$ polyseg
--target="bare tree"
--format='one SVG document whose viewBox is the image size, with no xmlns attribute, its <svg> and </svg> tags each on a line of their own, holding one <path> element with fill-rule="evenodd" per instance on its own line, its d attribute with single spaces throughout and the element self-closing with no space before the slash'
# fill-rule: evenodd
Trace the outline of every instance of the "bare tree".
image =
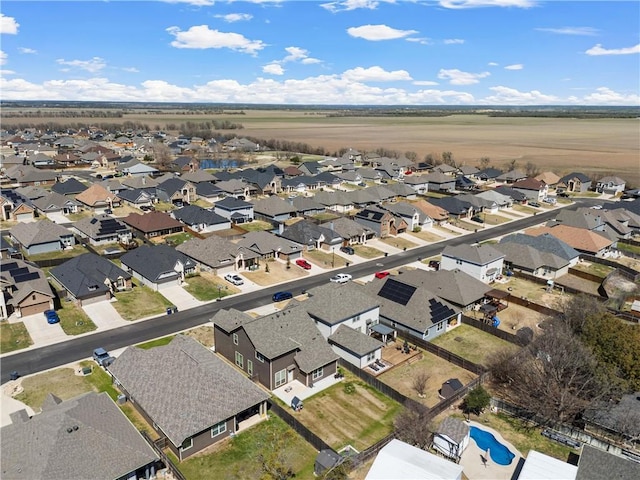
<svg viewBox="0 0 640 480">
<path fill-rule="evenodd" d="M 489 157 L 485 156 L 484 156 L 480 158 L 479 163 L 481 169 L 485 169 L 489 167 L 490 161 L 491 161 Z"/>
<path fill-rule="evenodd" d="M 399 439 L 409 444 L 425 449 L 430 445 L 432 433 L 434 429 L 426 415 L 427 410 L 419 411 L 411 406 L 407 406 L 396 418 L 394 424 L 396 436 Z"/>
<path fill-rule="evenodd" d="M 532 162 L 527 162 L 525 166 L 525 174 L 529 177 L 534 177 L 540 174 L 540 168 Z"/>
<path fill-rule="evenodd" d="M 569 327 L 577 334 L 582 333 L 590 317 L 595 316 L 601 316 L 607 312 L 603 304 L 590 295 L 581 294 L 570 297 L 571 299 L 560 304 L 560 310 L 563 314 L 564 320 Z"/>
<path fill-rule="evenodd" d="M 413 377 L 412 384 L 412 388 L 417 392 L 418 396 L 422 398 L 425 394 L 426 386 L 431 376 L 425 371 L 420 371 Z"/>
<path fill-rule="evenodd" d="M 152 147 L 154 162 L 155 160 L 156 165 L 162 168 L 168 168 L 173 160 L 170 148 L 165 143 L 161 142 L 155 142 Z"/>
<path fill-rule="evenodd" d="M 416 152 L 412 151 L 408 151 L 404 153 L 405 157 L 413 162 L 415 162 L 418 156 Z"/>
<path fill-rule="evenodd" d="M 453 156 L 452 152 L 448 151 L 444 151 L 446 152 L 442 152 L 442 161 L 443 163 L 453 167 L 457 166 L 456 165 L 456 163 L 453 157 Z"/>
</svg>

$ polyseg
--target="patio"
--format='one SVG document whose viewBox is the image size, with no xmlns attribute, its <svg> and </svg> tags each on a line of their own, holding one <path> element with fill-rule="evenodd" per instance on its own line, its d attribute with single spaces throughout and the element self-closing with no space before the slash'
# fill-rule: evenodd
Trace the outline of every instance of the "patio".
<svg viewBox="0 0 640 480">
<path fill-rule="evenodd" d="M 272 393 L 289 406 L 293 397 L 297 397 L 301 400 L 304 400 L 340 382 L 343 378 L 337 379 L 333 374 L 314 383 L 313 387 L 307 387 L 297 380 L 294 380 L 272 391 Z"/>
</svg>

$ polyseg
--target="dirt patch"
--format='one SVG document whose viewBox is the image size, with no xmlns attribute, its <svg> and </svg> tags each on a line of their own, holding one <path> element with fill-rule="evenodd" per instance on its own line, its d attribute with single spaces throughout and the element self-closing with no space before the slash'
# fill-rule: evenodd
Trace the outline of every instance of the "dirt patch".
<svg viewBox="0 0 640 480">
<path fill-rule="evenodd" d="M 246 271 L 242 273 L 246 278 L 262 286 L 266 286 L 303 277 L 307 275 L 306 272 L 292 262 L 289 269 L 286 263 L 279 261 L 273 261 L 269 262 L 263 262 L 258 270 L 254 271 Z"/>
<path fill-rule="evenodd" d="M 204 325 L 187 331 L 182 333 L 186 336 L 193 338 L 208 348 L 214 347 L 214 330 L 212 326 Z"/>
</svg>

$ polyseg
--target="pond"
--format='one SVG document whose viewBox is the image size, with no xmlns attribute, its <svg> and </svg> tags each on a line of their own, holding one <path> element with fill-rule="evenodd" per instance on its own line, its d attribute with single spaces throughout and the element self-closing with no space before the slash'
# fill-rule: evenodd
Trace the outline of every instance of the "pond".
<svg viewBox="0 0 640 480">
<path fill-rule="evenodd" d="M 200 169 L 223 169 L 238 168 L 243 166 L 247 163 L 245 161 L 227 158 L 228 159 L 204 159 L 200 161 Z"/>
<path fill-rule="evenodd" d="M 476 443 L 481 450 L 488 451 L 491 459 L 497 464 L 505 466 L 510 465 L 515 455 L 504 445 L 497 440 L 494 435 L 489 432 L 471 425 L 470 432 L 470 436 Z"/>
</svg>

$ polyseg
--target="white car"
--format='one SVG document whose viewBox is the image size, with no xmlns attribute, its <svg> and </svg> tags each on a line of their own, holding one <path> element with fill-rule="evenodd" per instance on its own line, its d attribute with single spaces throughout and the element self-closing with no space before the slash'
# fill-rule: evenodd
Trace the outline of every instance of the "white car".
<svg viewBox="0 0 640 480">
<path fill-rule="evenodd" d="M 239 276 L 235 274 L 229 273 L 224 276 L 224 280 L 228 281 L 234 285 L 242 285 L 244 284 L 244 280 Z"/>
<path fill-rule="evenodd" d="M 336 283 L 345 283 L 351 280 L 352 280 L 352 276 L 350 274 L 340 273 L 330 278 L 330 281 Z"/>
</svg>

